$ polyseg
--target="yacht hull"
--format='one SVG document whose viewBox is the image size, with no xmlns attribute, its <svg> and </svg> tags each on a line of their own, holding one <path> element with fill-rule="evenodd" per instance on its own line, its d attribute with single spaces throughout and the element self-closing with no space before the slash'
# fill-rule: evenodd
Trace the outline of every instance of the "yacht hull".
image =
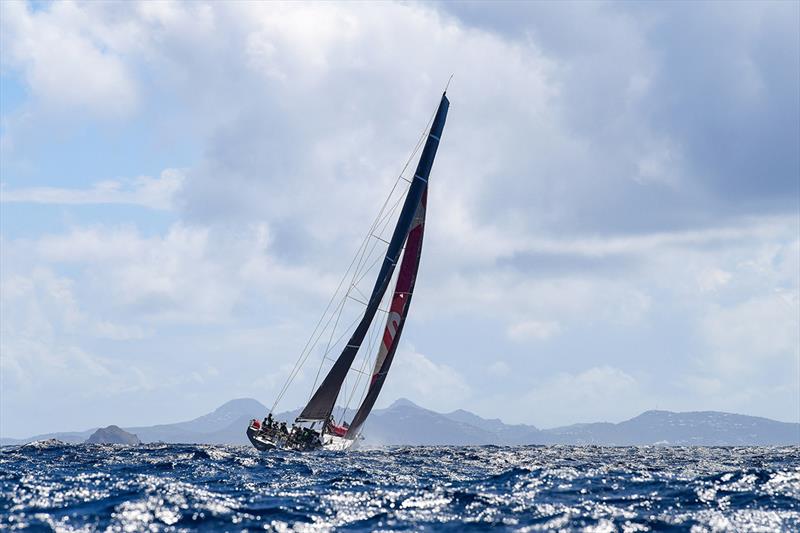
<svg viewBox="0 0 800 533">
<path fill-rule="evenodd" d="M 352 439 L 348 439 L 334 435 L 326 434 L 323 437 L 323 442 L 322 449 L 332 451 L 344 451 L 353 448 L 356 441 Z"/>
<path fill-rule="evenodd" d="M 246 433 L 252 445 L 259 451 L 267 451 L 279 449 L 297 451 L 314 451 L 318 450 L 337 451 L 344 451 L 352 448 L 356 441 L 325 433 L 319 446 L 308 448 L 298 448 L 288 443 L 286 439 L 267 434 L 251 424 L 247 429 Z"/>
<path fill-rule="evenodd" d="M 260 451 L 266 451 L 278 448 L 280 443 L 278 441 L 272 440 L 266 435 L 260 432 L 252 426 L 249 426 L 246 433 L 252 445 Z"/>
</svg>

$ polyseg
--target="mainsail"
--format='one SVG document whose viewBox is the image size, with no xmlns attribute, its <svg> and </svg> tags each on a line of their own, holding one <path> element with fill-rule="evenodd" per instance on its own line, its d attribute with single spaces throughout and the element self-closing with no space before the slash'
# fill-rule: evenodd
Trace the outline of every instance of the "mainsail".
<svg viewBox="0 0 800 533">
<path fill-rule="evenodd" d="M 311 421 L 328 420 L 344 381 L 370 327 L 384 295 L 390 283 L 404 243 L 409 239 L 426 192 L 430 173 L 444 126 L 449 106 L 448 98 L 443 94 L 437 110 L 415 173 L 408 191 L 379 273 L 363 316 L 340 355 L 297 419 L 299 421 Z M 387 354 L 382 365 L 388 360 L 390 365 L 393 354 L 392 349 L 390 358 Z M 371 408 L 371 404 L 363 416 L 364 419 Z M 403 261 L 404 265 L 408 250 L 407 246 Z M 369 390 L 374 389 L 374 378 Z M 416 266 L 414 266 L 414 277 L 416 276 Z M 403 313 L 408 313 L 406 305 Z M 402 327 L 402 319 L 397 326 Z M 422 212 L 424 218 L 424 206 Z"/>
</svg>

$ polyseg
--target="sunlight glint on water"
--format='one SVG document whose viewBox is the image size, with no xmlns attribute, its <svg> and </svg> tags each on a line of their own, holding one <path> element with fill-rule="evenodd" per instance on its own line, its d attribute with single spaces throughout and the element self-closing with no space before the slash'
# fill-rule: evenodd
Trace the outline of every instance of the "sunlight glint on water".
<svg viewBox="0 0 800 533">
<path fill-rule="evenodd" d="M 50 444 L 3 448 L 0 454 L 0 528 L 40 528 L 66 531 L 104 529 L 123 531 L 201 529 L 249 529 L 321 531 L 337 528 L 351 530 L 468 529 L 634 531 L 675 527 L 697 531 L 749 530 L 772 531 L 800 529 L 800 447 L 753 448 L 449 447 L 411 447 L 343 453 L 259 453 L 249 447 L 172 445 L 127 447 Z"/>
</svg>

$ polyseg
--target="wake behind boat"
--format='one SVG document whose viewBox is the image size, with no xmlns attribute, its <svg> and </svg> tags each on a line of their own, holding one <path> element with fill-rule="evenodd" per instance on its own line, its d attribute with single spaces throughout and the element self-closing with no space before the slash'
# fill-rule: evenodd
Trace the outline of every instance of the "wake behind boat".
<svg viewBox="0 0 800 533">
<path fill-rule="evenodd" d="M 445 89 L 424 141 L 424 146 L 413 177 L 405 177 L 402 172 L 357 253 L 270 411 L 263 421 L 252 419 L 247 429 L 248 440 L 259 450 L 265 451 L 278 448 L 305 451 L 321 449 L 330 450 L 347 450 L 359 440 L 364 425 L 380 393 L 392 363 L 409 311 L 420 262 L 426 213 L 428 181 L 443 130 L 449 106 Z M 332 362 L 319 386 L 312 387 L 313 393 L 290 429 L 286 423 L 274 420 L 272 413 L 324 335 L 328 339 L 317 376 L 323 375 L 325 365 Z M 328 355 L 346 335 L 335 336 L 345 305 L 356 301 L 361 307 L 351 325 L 355 327 L 335 360 Z M 359 288 L 359 284 L 380 261 L 381 266 L 369 297 Z M 389 239 L 382 236 L 401 200 L 403 204 Z M 336 423 L 332 415 L 337 404 L 343 406 L 340 419 L 350 418 L 350 422 Z M 392 203 L 393 194 L 401 182 L 408 184 L 405 194 Z M 348 406 L 357 393 L 360 400 L 359 406 L 352 416 Z M 382 331 L 376 316 L 379 312 L 387 314 Z M 381 262 L 379 254 L 372 262 L 373 252 L 382 250 L 386 250 Z M 354 365 L 359 351 L 362 355 L 361 365 Z M 380 344 L 374 357 L 372 348 L 379 339 Z M 412 160 L 421 143 L 421 139 L 408 161 Z M 372 373 L 364 372 L 371 359 Z M 337 296 L 341 296 L 338 305 L 331 307 Z M 394 268 L 403 253 L 399 269 Z M 394 291 L 387 292 L 394 279 Z M 352 386 L 346 386 L 349 376 Z"/>
</svg>

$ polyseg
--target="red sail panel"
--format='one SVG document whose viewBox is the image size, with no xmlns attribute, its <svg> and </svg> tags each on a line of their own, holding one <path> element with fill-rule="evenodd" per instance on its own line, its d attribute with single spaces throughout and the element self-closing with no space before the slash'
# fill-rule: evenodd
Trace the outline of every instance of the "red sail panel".
<svg viewBox="0 0 800 533">
<path fill-rule="evenodd" d="M 381 344 L 372 375 L 369 389 L 350 426 L 347 433 L 347 438 L 355 438 L 371 410 L 382 387 L 396 351 L 409 309 L 420 262 L 424 231 L 427 197 L 427 186 L 423 194 L 406 241 L 406 245 L 388 315 Z"/>
<path fill-rule="evenodd" d="M 394 294 L 390 306 L 381 346 L 375 364 L 372 377 L 373 383 L 377 376 L 390 349 L 394 343 L 406 308 L 418 268 L 418 258 L 421 248 L 424 229 L 426 194 L 424 192 L 421 204 L 417 212 L 406 242 L 406 246 L 399 271 Z"/>
</svg>

